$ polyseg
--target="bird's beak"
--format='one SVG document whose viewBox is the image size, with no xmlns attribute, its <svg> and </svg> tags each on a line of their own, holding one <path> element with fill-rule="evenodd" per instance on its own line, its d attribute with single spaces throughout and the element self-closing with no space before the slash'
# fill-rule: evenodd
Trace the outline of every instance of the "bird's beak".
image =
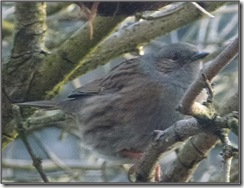
<svg viewBox="0 0 244 188">
<path fill-rule="evenodd" d="M 209 53 L 207 52 L 200 52 L 198 53 L 194 55 L 193 55 L 191 59 L 193 60 L 191 61 L 194 61 L 205 58 Z"/>
</svg>

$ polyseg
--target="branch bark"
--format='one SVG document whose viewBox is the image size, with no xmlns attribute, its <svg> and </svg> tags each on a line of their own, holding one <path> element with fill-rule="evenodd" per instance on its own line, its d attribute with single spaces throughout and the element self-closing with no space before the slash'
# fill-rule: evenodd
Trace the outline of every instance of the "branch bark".
<svg viewBox="0 0 244 188">
<path fill-rule="evenodd" d="M 162 182 L 187 182 L 198 165 L 201 160 L 205 158 L 215 142 L 218 140 L 217 136 L 212 134 L 214 131 L 229 127 L 229 122 L 236 118 L 229 114 L 221 118 L 223 123 L 219 125 L 219 119 L 206 126 L 201 125 L 195 118 L 191 118 L 179 121 L 170 127 L 163 131 L 159 130 L 155 131 L 156 136 L 144 153 L 142 159 L 137 163 L 136 168 L 136 178 L 137 182 L 154 182 L 155 174 L 155 170 L 159 159 L 163 154 L 169 150 L 171 150 L 190 137 L 193 136 L 184 146 L 184 147 L 179 154 L 177 160 L 172 163 L 169 170 L 164 172 L 162 178 Z"/>
<path fill-rule="evenodd" d="M 45 25 L 46 16 L 45 9 L 47 4 L 39 2 L 16 2 L 15 17 L 16 15 L 15 29 L 15 33 L 12 51 L 10 61 L 3 65 L 2 78 L 2 90 L 3 96 L 2 104 L 4 108 L 2 112 L 3 114 L 2 122 L 3 128 L 3 136 L 2 141 L 3 147 L 13 140 L 17 135 L 17 134 L 14 128 L 13 115 L 11 112 L 11 107 L 12 99 L 14 98 L 23 100 L 28 92 L 30 84 L 29 84 L 32 80 L 33 74 L 33 70 L 35 70 L 38 64 L 43 59 L 42 53 L 44 45 L 44 37 L 46 30 L 46 23 Z"/>
<path fill-rule="evenodd" d="M 186 182 L 190 179 L 192 174 L 195 170 L 200 162 L 201 162 L 216 143 L 218 140 L 218 138 L 212 134 L 202 134 L 204 133 L 194 136 L 184 145 L 183 149 L 179 152 L 177 160 L 173 162 L 169 168 L 168 167 L 169 171 L 165 171 L 162 177 L 162 182 Z M 239 109 L 238 102 L 238 98 L 236 98 L 236 94 L 234 94 L 228 99 L 226 103 L 221 106 L 221 115 L 227 114 L 232 112 L 233 111 L 238 111 Z M 185 156 L 189 156 L 184 158 L 185 154 L 191 154 Z M 233 103 L 237 104 L 238 105 L 233 105 Z M 232 108 L 228 107 L 232 106 Z M 185 167 L 187 166 L 188 168 Z"/>
<path fill-rule="evenodd" d="M 46 92 L 52 90 L 56 83 L 60 82 L 62 86 L 67 82 L 64 81 L 70 71 L 71 72 L 78 67 L 79 61 L 87 55 L 85 54 L 93 53 L 93 50 L 97 44 L 115 28 L 125 17 L 121 16 L 116 18 L 108 17 L 96 17 L 93 23 L 94 27 L 94 33 L 92 41 L 89 36 L 90 33 L 88 24 L 86 24 L 78 30 L 57 49 L 45 58 L 39 68 L 35 76 L 31 85 L 31 89 L 27 95 L 28 100 L 32 100 L 43 99 L 46 94 Z M 88 64 L 82 68 L 87 72 L 95 68 L 92 64 Z M 51 98 L 55 96 L 60 91 L 56 89 L 56 92 L 50 94 L 45 98 Z"/>
<path fill-rule="evenodd" d="M 177 158 L 167 169 L 169 170 L 165 172 L 164 171 L 161 182 L 188 182 L 201 161 L 206 158 L 209 152 L 218 140 L 218 138 L 212 134 L 208 134 L 202 133 L 200 134 L 192 137 L 184 146 L 182 150 L 178 153 Z"/>
<path fill-rule="evenodd" d="M 159 19 L 152 20 L 146 21 L 148 20 L 137 22 L 114 33 L 103 40 L 89 53 L 85 56 L 69 74 L 65 77 L 63 81 L 56 85 L 52 92 L 48 93 L 50 97 L 54 96 L 60 89 L 64 84 L 73 79 L 84 74 L 89 70 L 94 69 L 98 66 L 106 63 L 110 60 L 124 53 L 129 52 L 133 50 L 138 46 L 143 44 L 158 36 L 161 36 L 184 25 L 188 24 L 201 18 L 202 18 L 203 14 L 194 6 L 190 3 L 175 3 L 177 4 L 172 4 L 161 14 L 165 15 Z M 204 5 L 205 9 L 210 12 L 215 10 L 219 7 L 225 3 L 221 2 L 205 2 Z M 113 47 L 116 46 L 116 48 Z"/>
<path fill-rule="evenodd" d="M 136 165 L 136 178 L 137 182 L 154 182 L 155 169 L 157 165 L 157 163 L 162 154 L 166 152 L 169 148 L 169 147 L 173 148 L 176 143 L 182 141 L 183 141 L 191 136 L 200 133 L 202 130 L 198 127 L 200 127 L 196 119 L 192 118 L 191 119 L 183 120 L 176 122 L 175 124 L 163 131 L 155 131 L 156 135 L 154 139 L 151 143 L 149 147 L 147 148 L 139 162 Z"/>
</svg>

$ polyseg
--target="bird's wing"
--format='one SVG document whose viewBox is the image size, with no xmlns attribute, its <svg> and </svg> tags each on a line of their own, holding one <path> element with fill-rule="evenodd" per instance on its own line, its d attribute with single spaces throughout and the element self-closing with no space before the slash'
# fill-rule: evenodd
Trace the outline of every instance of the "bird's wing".
<svg viewBox="0 0 244 188">
<path fill-rule="evenodd" d="M 96 80 L 81 87 L 74 90 L 68 97 L 69 98 L 74 98 L 87 96 L 96 95 L 100 95 L 117 91 L 121 89 L 128 84 L 128 82 L 136 76 L 139 76 L 140 72 L 139 70 L 138 72 L 139 64 L 139 58 L 129 60 L 125 61 L 118 65 L 114 67 L 106 77 L 101 79 Z"/>
<path fill-rule="evenodd" d="M 74 98 L 84 96 L 88 96 L 92 95 L 97 94 L 99 93 L 100 87 L 101 79 L 97 79 L 99 80 L 95 80 L 87 84 L 72 91 L 72 93 L 67 97 L 70 98 Z"/>
<path fill-rule="evenodd" d="M 76 108 L 75 107 L 79 108 L 79 107 L 83 101 L 84 100 L 77 100 L 75 99 L 80 99 L 82 97 L 88 97 L 94 95 L 102 95 L 110 93 L 111 94 L 124 88 L 131 84 L 139 78 L 140 78 L 140 75 L 143 75 L 142 71 L 139 71 L 140 59 L 136 58 L 135 59 L 127 60 L 116 66 L 111 70 L 107 76 L 101 79 L 94 80 L 94 81 L 74 90 L 68 97 L 67 99 L 60 101 L 36 101 L 20 103 L 17 103 L 17 105 L 24 106 L 32 106 L 40 108 L 49 109 L 54 109 L 61 108 L 68 112 L 75 112 Z M 74 109 L 70 109 L 68 106 L 72 101 Z"/>
</svg>

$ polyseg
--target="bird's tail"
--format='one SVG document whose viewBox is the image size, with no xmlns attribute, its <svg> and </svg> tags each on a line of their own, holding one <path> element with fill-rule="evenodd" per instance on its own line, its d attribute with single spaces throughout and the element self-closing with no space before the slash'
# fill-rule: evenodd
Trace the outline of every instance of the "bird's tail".
<svg viewBox="0 0 244 188">
<path fill-rule="evenodd" d="M 23 107 L 33 107 L 45 109 L 51 109 L 49 110 L 54 109 L 52 110 L 57 109 L 59 108 L 59 106 L 58 104 L 60 104 L 56 101 L 31 101 L 31 102 L 15 103 L 17 105 Z"/>
</svg>

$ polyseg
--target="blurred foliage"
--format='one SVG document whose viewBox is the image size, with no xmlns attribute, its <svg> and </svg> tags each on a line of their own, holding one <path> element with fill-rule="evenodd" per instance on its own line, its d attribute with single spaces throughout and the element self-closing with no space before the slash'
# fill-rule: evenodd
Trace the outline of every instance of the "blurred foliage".
<svg viewBox="0 0 244 188">
<path fill-rule="evenodd" d="M 80 147 L 79 138 L 72 134 L 53 125 L 49 125 L 50 127 L 36 130 L 29 134 L 31 145 L 35 153 L 42 158 L 44 169 L 51 182 L 128 182 L 127 177 L 128 166 L 118 166 L 109 164 L 93 155 L 91 152 Z M 152 41 L 144 47 L 145 51 L 154 49 L 154 47 L 162 43 L 169 43 L 183 41 L 195 44 L 202 50 L 211 53 L 207 63 L 211 62 L 238 33 L 239 22 L 238 11 L 238 3 L 232 3 L 222 7 L 213 13 L 215 17 L 213 18 L 206 17 L 192 24 L 187 25 L 166 35 L 159 37 Z M 47 2 L 47 21 L 48 31 L 46 37 L 46 46 L 49 50 L 53 50 L 63 42 L 86 22 L 83 20 L 79 19 L 80 9 L 77 5 L 65 2 Z M 2 160 L 2 182 L 42 182 L 38 174 L 32 165 L 32 162 L 24 146 L 20 140 L 16 139 L 3 151 Z M 238 58 L 236 58 L 214 79 L 215 101 L 218 104 L 223 101 L 238 89 Z M 206 160 L 200 164 L 191 181 L 196 182 L 219 182 L 221 177 L 221 158 L 219 155 L 221 148 L 217 145 L 212 151 Z M 14 3 L 10 2 L 3 2 L 2 5 L 2 59 L 4 63 L 11 53 L 12 37 L 14 30 Z M 110 69 L 124 59 L 131 58 L 136 52 L 129 54 L 125 54 L 111 61 L 107 64 L 67 84 L 57 98 L 61 98 L 68 94 L 73 89 L 105 75 Z M 168 161 L 175 159 L 174 152 L 167 157 L 161 163 L 167 165 Z M 135 18 L 132 16 L 126 19 L 123 25 L 129 24 Z M 238 139 L 232 135 L 231 140 L 234 144 L 238 145 Z M 238 162 L 234 159 L 234 164 L 232 168 L 238 170 Z M 239 180 L 233 176 L 232 182 L 238 182 Z"/>
</svg>

